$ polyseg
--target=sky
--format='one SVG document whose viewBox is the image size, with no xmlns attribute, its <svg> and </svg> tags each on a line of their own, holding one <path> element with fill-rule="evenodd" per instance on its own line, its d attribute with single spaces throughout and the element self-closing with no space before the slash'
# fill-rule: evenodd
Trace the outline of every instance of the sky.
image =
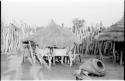
<svg viewBox="0 0 125 81">
<path fill-rule="evenodd" d="M 104 26 L 108 27 L 122 18 L 124 14 L 124 0 L 4 0 L 3 2 L 2 0 L 2 5 L 1 9 L 2 13 L 2 22 L 6 24 L 7 24 L 14 21 L 21 23 L 19 22 L 24 22 L 30 25 L 35 26 L 47 26 L 51 19 L 53 19 L 56 23 L 57 24 L 62 25 L 60 24 L 64 24 L 65 27 L 72 27 L 73 25 L 72 21 L 73 21 L 74 18 L 84 19 L 86 21 L 86 25 L 94 25 L 97 23 L 102 22 Z"/>
</svg>

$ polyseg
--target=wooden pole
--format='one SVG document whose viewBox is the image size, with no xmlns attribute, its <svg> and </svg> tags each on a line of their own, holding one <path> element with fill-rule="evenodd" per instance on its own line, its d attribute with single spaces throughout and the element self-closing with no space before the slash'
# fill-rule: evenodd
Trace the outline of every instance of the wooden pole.
<svg viewBox="0 0 125 81">
<path fill-rule="evenodd" d="M 96 55 L 96 51 L 97 45 L 97 41 L 95 41 L 94 44 L 94 55 Z"/>
<path fill-rule="evenodd" d="M 87 56 L 88 49 L 89 43 L 88 37 L 86 41 L 88 41 L 85 43 L 87 43 L 85 52 L 85 56 Z"/>
<path fill-rule="evenodd" d="M 114 59 L 113 60 L 113 65 L 116 61 L 116 57 L 115 52 L 115 43 L 114 41 L 113 48 L 113 55 Z"/>
<path fill-rule="evenodd" d="M 101 60 L 104 61 L 103 56 L 101 51 L 102 47 L 102 43 L 100 44 L 99 45 L 99 52 Z"/>
<path fill-rule="evenodd" d="M 122 65 L 123 61 L 122 63 L 123 59 L 123 53 L 121 49 L 120 60 L 120 65 Z"/>
<path fill-rule="evenodd" d="M 31 42 L 29 42 L 30 52 L 30 53 L 32 60 L 33 64 L 35 64 L 35 58 L 33 52 L 33 50 L 31 46 Z"/>
<path fill-rule="evenodd" d="M 105 42 L 104 54 L 105 53 L 106 53 L 108 46 L 108 42 Z"/>
</svg>

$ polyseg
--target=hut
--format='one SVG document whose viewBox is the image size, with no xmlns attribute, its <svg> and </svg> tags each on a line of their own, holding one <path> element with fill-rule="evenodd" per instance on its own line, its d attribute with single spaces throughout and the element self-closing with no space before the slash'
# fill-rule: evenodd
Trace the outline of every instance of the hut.
<svg viewBox="0 0 125 81">
<path fill-rule="evenodd" d="M 54 20 L 51 20 L 51 21 L 47 27 L 45 28 L 40 29 L 40 30 L 35 33 L 27 38 L 24 39 L 24 41 L 31 41 L 35 43 L 40 49 L 41 51 L 41 49 L 50 48 L 50 55 L 52 55 L 52 52 L 56 49 L 54 49 L 55 47 L 61 49 L 65 49 L 65 47 L 67 51 L 70 51 L 70 48 L 71 50 L 75 42 L 76 43 L 81 43 L 79 39 L 74 33 L 70 31 L 65 29 L 65 28 L 60 26 L 56 24 L 55 24 Z M 32 50 L 31 51 L 32 53 Z M 33 58 L 34 60 L 34 57 Z"/>
<path fill-rule="evenodd" d="M 96 36 L 96 39 L 99 41 L 106 41 L 107 45 L 109 41 L 110 41 L 112 49 L 113 53 L 112 51 L 114 58 L 114 62 L 118 59 L 120 62 L 120 64 L 123 64 L 123 58 L 124 46 L 123 48 L 124 42 L 124 16 L 121 20 L 112 25 L 104 31 L 103 32 L 98 35 L 100 36 Z"/>
<path fill-rule="evenodd" d="M 71 32 L 72 31 L 67 30 L 56 24 L 54 24 L 56 23 L 52 20 L 49 25 L 45 28 L 43 28 L 38 31 L 32 35 L 25 39 L 23 40 L 31 40 L 35 42 L 37 44 L 42 48 L 48 47 L 52 47 L 55 46 L 59 48 L 63 48 L 71 45 L 75 42 L 79 43 L 80 41 L 79 42 L 78 37 L 74 36 L 76 35 Z"/>
</svg>

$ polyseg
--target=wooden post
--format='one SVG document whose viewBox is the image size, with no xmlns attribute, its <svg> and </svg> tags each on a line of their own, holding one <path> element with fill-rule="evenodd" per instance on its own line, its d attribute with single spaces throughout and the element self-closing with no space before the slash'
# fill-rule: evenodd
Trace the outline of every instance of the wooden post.
<svg viewBox="0 0 125 81">
<path fill-rule="evenodd" d="M 30 53 L 33 63 L 34 65 L 35 63 L 35 58 L 33 52 L 33 50 L 31 46 L 31 42 L 29 41 Z"/>
<path fill-rule="evenodd" d="M 121 49 L 120 60 L 120 65 L 122 65 L 123 55 L 123 53 Z"/>
<path fill-rule="evenodd" d="M 64 56 L 61 56 L 61 64 L 63 64 Z"/>
<path fill-rule="evenodd" d="M 95 41 L 94 44 L 94 55 L 96 55 L 96 51 L 97 45 L 97 41 Z"/>
<path fill-rule="evenodd" d="M 87 38 L 86 42 L 87 44 L 85 52 L 85 56 L 87 56 L 88 49 L 89 43 L 89 39 Z"/>
<path fill-rule="evenodd" d="M 49 64 L 49 69 L 51 69 L 51 68 L 52 62 L 51 64 L 52 56 L 50 55 L 48 56 Z"/>
<path fill-rule="evenodd" d="M 52 65 L 51 61 L 54 56 L 53 55 L 53 48 L 54 50 L 53 46 L 51 49 L 50 47 L 50 54 L 48 56 L 49 66 L 49 70 L 51 70 L 51 65 Z"/>
<path fill-rule="evenodd" d="M 104 54 L 105 53 L 106 53 L 108 46 L 108 42 L 105 42 Z"/>
<path fill-rule="evenodd" d="M 115 52 L 115 43 L 114 41 L 113 48 L 113 55 L 114 59 L 113 60 L 113 65 L 116 61 L 116 57 Z"/>
<path fill-rule="evenodd" d="M 55 65 L 56 59 L 54 55 L 53 58 L 53 65 Z"/>
<path fill-rule="evenodd" d="M 100 44 L 99 47 L 99 52 L 101 60 L 104 61 L 103 56 L 101 50 L 102 44 Z"/>
</svg>

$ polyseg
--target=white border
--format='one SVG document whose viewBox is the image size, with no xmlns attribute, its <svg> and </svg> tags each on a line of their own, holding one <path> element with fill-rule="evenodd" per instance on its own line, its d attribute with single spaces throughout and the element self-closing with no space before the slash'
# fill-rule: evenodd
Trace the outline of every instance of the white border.
<svg viewBox="0 0 125 81">
<path fill-rule="evenodd" d="M 124 2 L 124 0 L 2 0 L 0 1 L 7 2 Z"/>
<path fill-rule="evenodd" d="M 0 80 L 3 81 L 42 81 L 40 80 Z M 50 80 L 53 81 L 82 81 L 80 80 Z M 110 81 L 125 81 L 123 80 L 107 80 Z M 108 81 L 106 80 L 94 80 L 97 81 Z M 82 80 L 85 81 L 94 81 L 92 80 Z M 41 80 L 44 81 L 51 81 L 49 80 Z"/>
</svg>

